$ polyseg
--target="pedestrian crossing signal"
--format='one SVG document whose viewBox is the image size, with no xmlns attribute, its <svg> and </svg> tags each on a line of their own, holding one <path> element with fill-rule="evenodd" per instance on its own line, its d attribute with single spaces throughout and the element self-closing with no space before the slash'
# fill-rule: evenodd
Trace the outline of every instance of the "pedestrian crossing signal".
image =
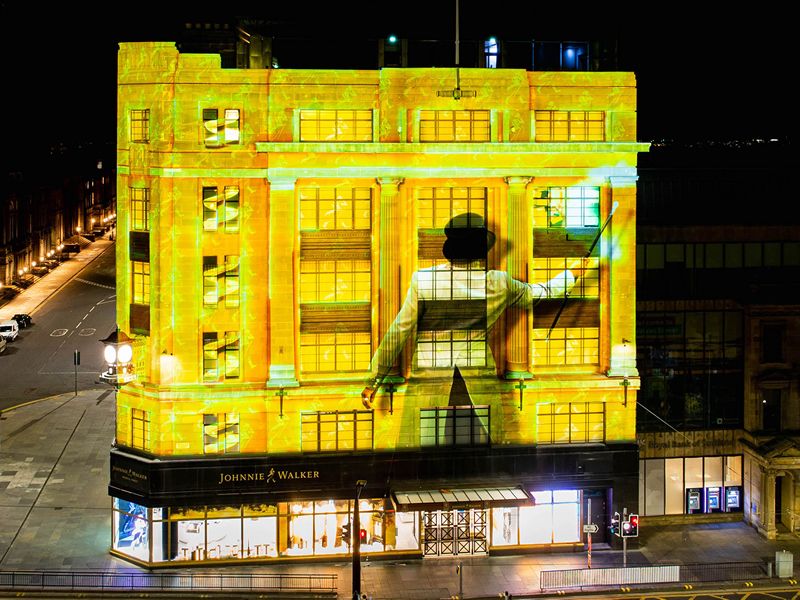
<svg viewBox="0 0 800 600">
<path fill-rule="evenodd" d="M 620 520 L 621 521 L 619 512 L 615 512 L 611 520 L 610 527 L 610 531 L 612 535 L 621 536 L 620 525 Z"/>
</svg>

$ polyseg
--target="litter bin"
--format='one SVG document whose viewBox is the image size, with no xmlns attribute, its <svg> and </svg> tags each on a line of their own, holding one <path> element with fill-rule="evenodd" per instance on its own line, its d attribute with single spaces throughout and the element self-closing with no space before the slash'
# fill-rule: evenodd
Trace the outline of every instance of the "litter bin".
<svg viewBox="0 0 800 600">
<path fill-rule="evenodd" d="M 775 556 L 775 575 L 780 578 L 791 578 L 793 575 L 793 554 L 785 550 L 776 551 Z"/>
</svg>

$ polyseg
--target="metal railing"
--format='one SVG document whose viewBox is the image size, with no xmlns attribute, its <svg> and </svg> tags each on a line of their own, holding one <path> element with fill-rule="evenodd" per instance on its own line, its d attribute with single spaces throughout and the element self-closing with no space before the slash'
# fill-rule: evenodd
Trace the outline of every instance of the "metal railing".
<svg viewBox="0 0 800 600">
<path fill-rule="evenodd" d="M 76 591 L 119 590 L 179 591 L 294 592 L 337 593 L 337 574 L 247 574 L 225 573 L 216 574 L 196 573 L 141 573 L 45 571 L 27 571 L 0 571 L 0 590 L 56 589 Z"/>
<path fill-rule="evenodd" d="M 760 562 L 729 562 L 727 563 L 694 563 L 679 565 L 655 566 L 641 566 L 622 568 L 569 569 L 564 570 L 542 571 L 540 575 L 540 590 L 554 589 L 583 588 L 609 586 L 666 583 L 689 583 L 735 581 L 743 581 L 768 578 L 772 576 L 769 563 Z"/>
</svg>

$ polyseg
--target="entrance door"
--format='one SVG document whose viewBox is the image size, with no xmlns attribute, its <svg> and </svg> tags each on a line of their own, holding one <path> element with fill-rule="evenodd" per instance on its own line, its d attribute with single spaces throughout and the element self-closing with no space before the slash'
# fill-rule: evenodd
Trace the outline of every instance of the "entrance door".
<svg viewBox="0 0 800 600">
<path fill-rule="evenodd" d="M 488 511 L 484 509 L 458 509 L 449 511 L 437 511 L 423 512 L 423 556 L 446 556 L 487 554 L 488 550 L 487 531 L 487 521 Z"/>
<path fill-rule="evenodd" d="M 592 539 L 593 543 L 606 543 L 608 540 L 608 520 L 606 506 L 607 508 L 607 490 L 596 490 L 592 489 L 583 491 L 584 517 L 583 524 L 593 523 L 598 526 L 598 532 L 592 535 Z M 591 505 L 591 514 L 589 511 L 589 505 Z"/>
</svg>

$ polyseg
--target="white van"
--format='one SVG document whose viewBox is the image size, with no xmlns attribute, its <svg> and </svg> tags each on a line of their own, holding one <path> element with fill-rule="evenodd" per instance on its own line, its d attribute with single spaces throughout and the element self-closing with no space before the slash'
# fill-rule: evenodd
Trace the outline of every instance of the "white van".
<svg viewBox="0 0 800 600">
<path fill-rule="evenodd" d="M 15 320 L 7 320 L 0 322 L 0 334 L 4 339 L 8 341 L 12 341 L 16 339 L 19 331 L 18 324 Z"/>
</svg>

